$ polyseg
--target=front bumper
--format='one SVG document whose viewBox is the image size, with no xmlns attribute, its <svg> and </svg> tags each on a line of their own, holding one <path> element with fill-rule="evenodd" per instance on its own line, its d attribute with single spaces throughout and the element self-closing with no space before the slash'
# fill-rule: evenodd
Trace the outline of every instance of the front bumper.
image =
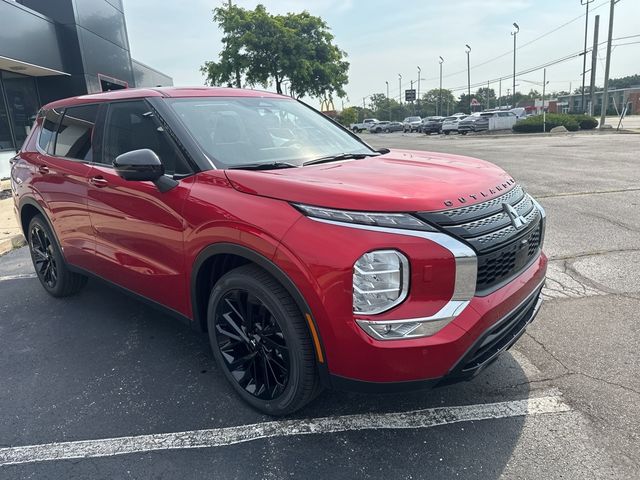
<svg viewBox="0 0 640 480">
<path fill-rule="evenodd" d="M 537 261 L 510 283 L 486 297 L 474 297 L 467 309 L 445 329 L 428 339 L 429 344 L 420 345 L 419 339 L 413 342 L 419 345 L 404 342 L 393 349 L 395 342 L 373 342 L 379 345 L 370 345 L 370 362 L 391 369 L 392 364 L 400 361 L 404 364 L 391 375 L 397 375 L 397 380 L 381 381 L 372 381 L 368 379 L 349 378 L 329 373 L 328 383 L 331 388 L 341 390 L 385 393 L 426 389 L 472 379 L 488 366 L 517 341 L 537 315 L 542 302 L 541 292 L 545 277 L 547 261 L 542 253 Z M 438 369 L 440 374 L 435 376 L 427 375 Z"/>
<path fill-rule="evenodd" d="M 466 353 L 445 376 L 439 378 L 398 382 L 372 382 L 350 379 L 330 374 L 330 387 L 339 390 L 375 393 L 386 393 L 410 391 L 428 389 L 460 382 L 471 380 L 492 363 L 505 351 L 511 348 L 524 333 L 528 325 L 534 320 L 538 313 L 542 302 L 541 291 L 541 285 L 517 308 L 484 332 L 471 346 Z"/>
</svg>

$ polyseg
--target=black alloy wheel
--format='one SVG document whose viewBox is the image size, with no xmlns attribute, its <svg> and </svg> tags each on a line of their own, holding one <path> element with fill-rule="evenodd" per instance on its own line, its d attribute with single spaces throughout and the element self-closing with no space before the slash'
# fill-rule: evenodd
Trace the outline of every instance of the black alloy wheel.
<svg viewBox="0 0 640 480">
<path fill-rule="evenodd" d="M 227 367 L 233 377 L 244 390 L 257 398 L 265 400 L 273 400 L 281 395 L 289 381 L 290 363 L 287 345 L 280 327 L 272 312 L 252 293 L 242 289 L 237 289 L 226 292 L 218 303 L 215 311 L 217 344 Z"/>
<path fill-rule="evenodd" d="M 313 399 L 321 390 L 316 364 L 316 354 L 307 323 L 295 301 L 279 282 L 267 272 L 256 265 L 248 264 L 232 270 L 221 277 L 212 288 L 208 305 L 207 324 L 211 346 L 217 363 L 235 391 L 251 406 L 269 415 L 285 415 L 301 408 Z"/>
<path fill-rule="evenodd" d="M 80 274 L 70 271 L 66 264 L 56 240 L 48 224 L 41 215 L 35 215 L 30 222 L 28 229 L 28 242 L 33 265 L 39 280 L 46 291 L 54 297 L 65 297 L 79 292 L 87 282 L 87 278 Z"/>
<path fill-rule="evenodd" d="M 53 253 L 53 245 L 51 240 L 47 234 L 39 224 L 34 224 L 31 229 L 30 234 L 30 246 L 33 257 L 34 266 L 37 274 L 43 284 L 50 289 L 54 289 L 58 280 L 58 268 Z"/>
</svg>

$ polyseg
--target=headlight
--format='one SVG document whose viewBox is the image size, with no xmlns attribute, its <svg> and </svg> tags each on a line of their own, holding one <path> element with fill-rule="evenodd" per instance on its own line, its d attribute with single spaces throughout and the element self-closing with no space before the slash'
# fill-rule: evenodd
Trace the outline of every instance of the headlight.
<svg viewBox="0 0 640 480">
<path fill-rule="evenodd" d="M 353 273 L 353 312 L 359 314 L 377 314 L 388 310 L 399 304 L 406 298 L 409 287 L 409 262 L 403 254 L 394 250 L 379 250 L 365 254 L 354 264 Z"/>
<path fill-rule="evenodd" d="M 411 215 L 402 213 L 381 213 L 359 212 L 344 210 L 338 210 L 299 204 L 293 205 L 307 216 L 315 218 L 339 222 L 405 229 L 429 231 L 436 231 L 432 226 Z"/>
</svg>

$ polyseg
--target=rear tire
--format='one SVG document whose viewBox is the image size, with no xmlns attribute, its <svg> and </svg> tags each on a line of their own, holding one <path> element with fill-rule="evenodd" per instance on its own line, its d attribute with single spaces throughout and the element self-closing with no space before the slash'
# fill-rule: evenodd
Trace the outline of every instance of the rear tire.
<svg viewBox="0 0 640 480">
<path fill-rule="evenodd" d="M 450 133 L 450 132 L 448 129 L 447 131 L 443 131 L 443 132 L 445 135 L 449 135 Z"/>
<path fill-rule="evenodd" d="M 228 272 L 214 286 L 210 295 L 208 307 L 208 331 L 212 349 L 218 365 L 236 392 L 252 407 L 269 415 L 279 416 L 289 414 L 305 406 L 321 391 L 315 360 L 315 350 L 302 314 L 293 299 L 277 280 L 256 265 L 245 265 Z"/>
<path fill-rule="evenodd" d="M 42 215 L 35 215 L 31 220 L 28 227 L 28 243 L 34 268 L 41 284 L 48 293 L 55 297 L 64 297 L 76 294 L 85 286 L 88 278 L 83 275 L 70 271 L 65 261 L 60 248 L 52 231 Z"/>
</svg>

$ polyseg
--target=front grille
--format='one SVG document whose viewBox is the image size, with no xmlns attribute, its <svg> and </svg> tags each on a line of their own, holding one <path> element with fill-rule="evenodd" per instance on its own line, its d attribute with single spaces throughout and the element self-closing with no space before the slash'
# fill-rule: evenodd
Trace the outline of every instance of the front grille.
<svg viewBox="0 0 640 480">
<path fill-rule="evenodd" d="M 476 295 L 487 295 L 516 276 L 530 264 L 539 255 L 543 232 L 541 213 L 532 200 L 520 186 L 516 186 L 508 192 L 489 201 L 464 207 L 437 212 L 426 212 L 417 214 L 421 218 L 439 226 L 454 236 L 468 243 L 476 252 L 478 259 L 478 271 Z M 505 209 L 504 204 L 510 205 L 524 220 L 522 225 L 516 228 Z"/>
</svg>

